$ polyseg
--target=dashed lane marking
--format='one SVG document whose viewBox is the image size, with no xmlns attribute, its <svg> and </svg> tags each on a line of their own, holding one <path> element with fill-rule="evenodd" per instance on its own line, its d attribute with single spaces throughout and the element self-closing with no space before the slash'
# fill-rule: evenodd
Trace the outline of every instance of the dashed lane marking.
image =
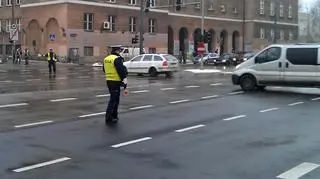
<svg viewBox="0 0 320 179">
<path fill-rule="evenodd" d="M 154 107 L 154 105 L 144 105 L 146 106 L 141 106 L 129 108 L 130 110 L 134 110 L 143 109 Z"/>
<path fill-rule="evenodd" d="M 34 169 L 44 167 L 50 165 L 51 165 L 62 162 L 72 159 L 68 157 L 63 157 L 65 158 L 60 158 L 58 159 L 45 162 L 33 165 L 27 166 L 22 168 L 14 169 L 13 171 L 18 173 Z"/>
<path fill-rule="evenodd" d="M 20 125 L 13 126 L 16 128 L 21 128 L 34 126 L 46 124 L 53 123 L 53 121 L 41 121 L 43 122 L 32 123 Z"/>
<path fill-rule="evenodd" d="M 223 121 L 229 121 L 233 120 L 247 117 L 247 115 L 237 115 L 239 116 L 235 116 L 223 119 Z"/>
<path fill-rule="evenodd" d="M 239 91 L 237 92 L 233 92 L 227 94 L 232 95 L 240 94 L 244 93 L 244 91 Z"/>
<path fill-rule="evenodd" d="M 212 83 L 214 84 L 210 84 L 210 86 L 221 86 L 223 84 L 221 83 Z"/>
<path fill-rule="evenodd" d="M 200 98 L 202 99 L 207 99 L 216 98 L 220 96 L 218 95 L 214 95 L 210 96 L 206 96 Z"/>
<path fill-rule="evenodd" d="M 276 178 L 283 179 L 298 179 L 304 175 L 305 175 L 315 169 L 319 167 L 320 165 L 312 163 L 301 163 L 301 164 L 281 174 L 276 177 Z"/>
<path fill-rule="evenodd" d="M 174 90 L 177 88 L 162 88 L 159 90 L 163 91 Z"/>
<path fill-rule="evenodd" d="M 69 101 L 75 100 L 78 98 L 65 98 L 61 99 L 55 99 L 49 101 L 51 102 L 56 102 Z"/>
<path fill-rule="evenodd" d="M 4 81 L 0 81 L 0 83 L 12 83 L 14 81 L 10 80 L 6 80 Z"/>
<path fill-rule="evenodd" d="M 115 145 L 110 146 L 113 148 L 117 148 L 133 144 L 149 140 L 153 139 L 150 137 L 145 137 L 143 138 L 142 138 L 126 142 L 117 144 Z"/>
<path fill-rule="evenodd" d="M 26 106 L 29 104 L 27 103 L 19 103 L 15 104 L 10 104 L 4 105 L 0 105 L 0 108 L 6 108 L 13 107 Z"/>
<path fill-rule="evenodd" d="M 25 80 L 29 82 L 34 81 L 40 81 L 42 79 L 27 79 Z"/>
<path fill-rule="evenodd" d="M 298 102 L 294 103 L 288 104 L 288 106 L 294 106 L 299 105 L 305 103 L 303 102 Z"/>
<path fill-rule="evenodd" d="M 274 111 L 280 109 L 278 108 L 271 108 L 267 109 L 258 111 L 262 113 Z"/>
<path fill-rule="evenodd" d="M 316 101 L 320 100 L 320 97 L 315 98 L 311 99 L 312 101 Z"/>
<path fill-rule="evenodd" d="M 178 133 L 187 131 L 192 130 L 203 127 L 205 127 L 205 125 L 201 124 L 199 125 L 197 125 L 185 128 L 177 130 L 174 131 L 177 132 L 178 132 Z"/>
<path fill-rule="evenodd" d="M 149 90 L 142 90 L 138 91 L 132 91 L 131 93 L 137 94 L 138 93 L 146 93 L 151 91 Z"/>
<path fill-rule="evenodd" d="M 185 86 L 185 88 L 199 88 L 201 86 L 191 85 L 189 86 Z"/>
<path fill-rule="evenodd" d="M 178 103 L 189 102 L 191 100 L 186 99 L 182 100 L 174 101 L 170 102 L 170 104 L 177 104 Z"/>
<path fill-rule="evenodd" d="M 96 95 L 97 98 L 102 97 L 107 97 L 111 95 L 109 94 L 104 94 L 102 95 Z"/>
<path fill-rule="evenodd" d="M 97 116 L 104 115 L 107 113 L 105 112 L 98 112 L 100 113 L 95 113 L 84 115 L 79 116 L 79 118 L 83 118 Z"/>
<path fill-rule="evenodd" d="M 80 76 L 77 78 L 82 79 L 87 79 L 91 77 L 89 76 Z"/>
</svg>

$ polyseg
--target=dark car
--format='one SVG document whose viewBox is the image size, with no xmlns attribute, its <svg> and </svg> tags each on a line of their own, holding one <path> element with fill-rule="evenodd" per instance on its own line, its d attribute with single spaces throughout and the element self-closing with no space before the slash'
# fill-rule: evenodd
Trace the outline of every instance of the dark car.
<svg viewBox="0 0 320 179">
<path fill-rule="evenodd" d="M 236 64 L 236 54 L 230 53 L 224 53 L 224 55 L 223 53 L 215 63 L 217 64 L 221 64 L 228 65 L 228 66 L 234 64 Z"/>
<path fill-rule="evenodd" d="M 215 53 L 207 53 L 209 54 L 204 54 L 203 59 L 203 63 L 206 64 L 213 64 L 217 62 L 215 61 L 219 59 L 219 55 Z M 199 55 L 195 57 L 193 61 L 194 64 L 200 64 L 201 56 Z"/>
</svg>

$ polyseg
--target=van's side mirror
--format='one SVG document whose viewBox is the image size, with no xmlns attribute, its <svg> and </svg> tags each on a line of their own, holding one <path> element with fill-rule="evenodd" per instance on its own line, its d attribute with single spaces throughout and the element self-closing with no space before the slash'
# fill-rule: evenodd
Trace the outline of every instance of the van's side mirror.
<svg viewBox="0 0 320 179">
<path fill-rule="evenodd" d="M 256 57 L 255 58 L 255 63 L 262 63 L 263 60 L 264 59 L 258 56 Z"/>
</svg>

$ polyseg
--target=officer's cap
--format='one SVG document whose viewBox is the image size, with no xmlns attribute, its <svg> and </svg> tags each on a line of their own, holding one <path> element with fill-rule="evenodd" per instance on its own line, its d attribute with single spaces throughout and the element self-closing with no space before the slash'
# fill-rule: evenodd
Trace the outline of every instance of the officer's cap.
<svg viewBox="0 0 320 179">
<path fill-rule="evenodd" d="M 122 52 L 123 48 L 122 45 L 113 45 L 108 47 L 112 49 L 112 51 L 118 50 L 121 50 Z"/>
</svg>

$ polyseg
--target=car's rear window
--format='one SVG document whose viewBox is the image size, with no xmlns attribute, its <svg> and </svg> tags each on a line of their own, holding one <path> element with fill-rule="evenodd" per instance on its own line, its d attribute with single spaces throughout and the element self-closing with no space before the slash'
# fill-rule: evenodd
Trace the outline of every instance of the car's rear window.
<svg viewBox="0 0 320 179">
<path fill-rule="evenodd" d="M 171 55 L 164 55 L 164 58 L 169 61 L 177 61 L 177 58 Z"/>
</svg>

